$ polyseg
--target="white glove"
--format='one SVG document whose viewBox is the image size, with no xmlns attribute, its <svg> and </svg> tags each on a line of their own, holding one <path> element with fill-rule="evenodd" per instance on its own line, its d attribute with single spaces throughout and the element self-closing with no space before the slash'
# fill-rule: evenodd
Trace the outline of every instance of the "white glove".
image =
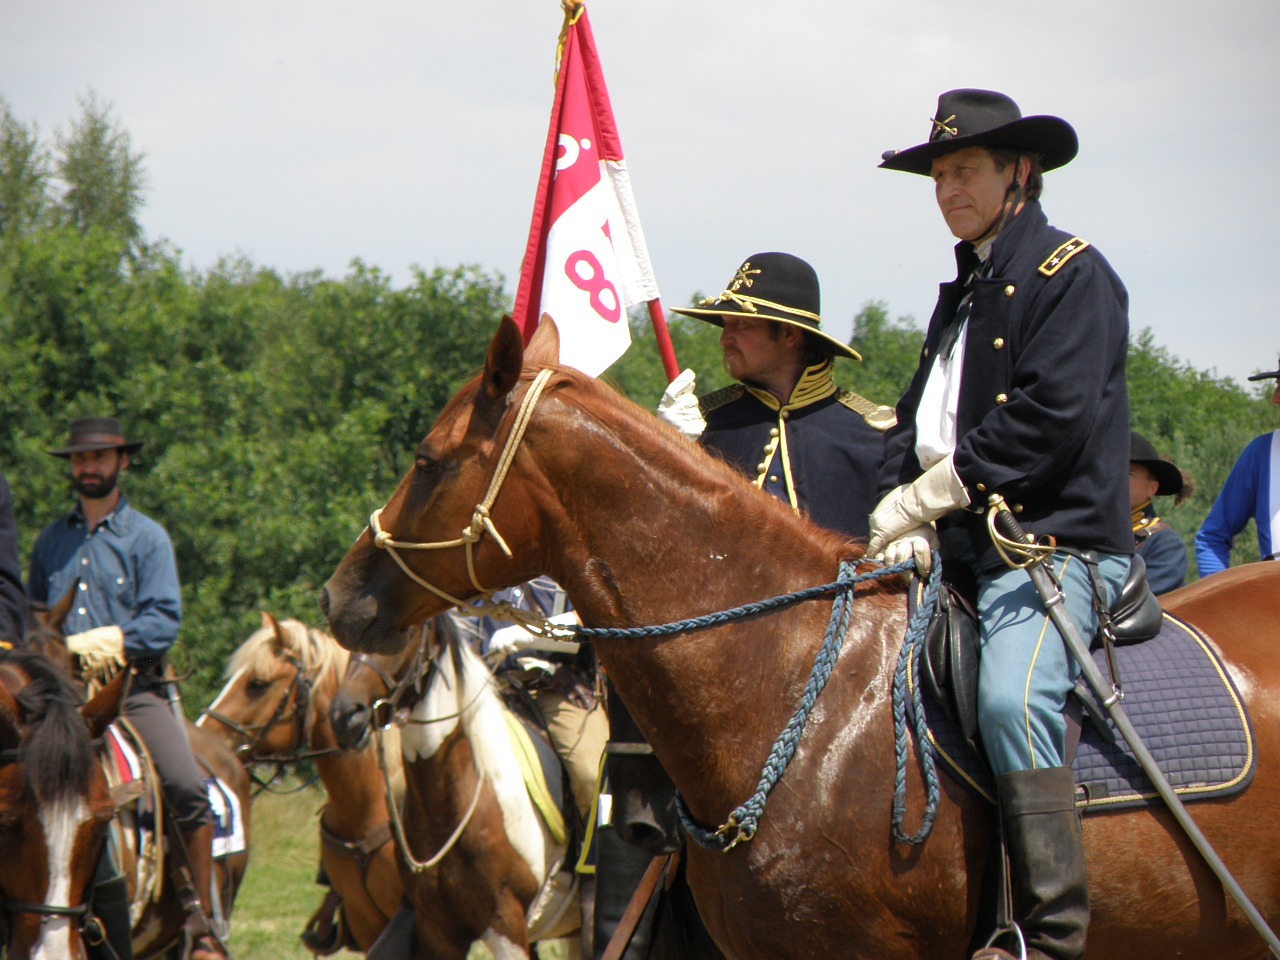
<svg viewBox="0 0 1280 960">
<path fill-rule="evenodd" d="M 80 656 L 86 669 L 97 670 L 110 664 L 120 666 L 124 665 L 124 637 L 121 628 L 117 625 L 98 627 L 66 637 L 66 645 L 68 652 Z"/>
<path fill-rule="evenodd" d="M 580 646 L 579 642 L 556 640 L 542 637 L 532 633 L 519 624 L 514 624 L 496 630 L 489 639 L 485 656 L 497 659 L 525 649 L 533 649 L 549 652 L 576 653 Z M 551 622 L 557 624 L 570 624 L 579 622 L 576 612 L 571 611 L 548 618 Z"/>
<path fill-rule="evenodd" d="M 887 544 L 909 533 L 916 534 L 918 528 L 952 511 L 969 505 L 970 498 L 954 469 L 951 456 L 947 456 L 910 484 L 899 487 L 882 499 L 870 516 L 870 537 L 867 553 L 874 556 L 881 554 Z"/>
<path fill-rule="evenodd" d="M 889 567 L 914 557 L 917 574 L 922 577 L 927 576 L 931 568 L 933 551 L 939 550 L 940 545 L 936 532 L 931 525 L 922 525 L 885 545 L 884 549 L 876 558 Z"/>
<path fill-rule="evenodd" d="M 696 373 L 691 369 L 686 368 L 673 380 L 667 386 L 657 408 L 657 416 L 665 422 L 674 427 L 683 435 L 691 439 L 696 439 L 705 431 L 706 425 L 701 413 L 698 400 L 694 393 Z"/>
</svg>

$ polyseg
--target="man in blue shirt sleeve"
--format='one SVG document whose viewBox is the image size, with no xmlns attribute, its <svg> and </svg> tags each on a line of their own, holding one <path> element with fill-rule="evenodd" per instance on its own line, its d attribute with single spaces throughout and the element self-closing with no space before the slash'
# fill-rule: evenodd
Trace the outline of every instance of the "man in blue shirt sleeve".
<svg viewBox="0 0 1280 960">
<path fill-rule="evenodd" d="M 76 596 L 64 624 L 69 651 L 79 656 L 86 675 L 127 667 L 133 674 L 121 711 L 143 739 L 158 771 L 168 812 L 181 833 L 196 888 L 187 927 L 195 938 L 190 960 L 219 960 L 227 955 L 210 926 L 213 819 L 202 774 L 194 758 L 184 730 L 169 701 L 164 679 L 165 655 L 176 638 L 181 622 L 181 596 L 173 548 L 164 528 L 129 505 L 117 484 L 141 442 L 126 442 L 116 418 L 96 417 L 74 420 L 67 445 L 49 453 L 69 461 L 71 480 L 79 501 L 72 511 L 45 527 L 36 539 L 30 562 L 27 588 L 30 599 L 53 605 L 73 590 Z"/>
<path fill-rule="evenodd" d="M 1195 552 L 1199 576 L 1203 577 L 1227 569 L 1233 538 L 1243 530 L 1251 517 L 1255 522 L 1260 555 L 1263 560 L 1276 559 L 1280 552 L 1280 430 L 1257 437 L 1248 444 L 1233 468 L 1195 538 Z M 1280 407 L 1280 368 L 1274 371 L 1253 375 L 1248 380 L 1278 379 L 1270 401 Z"/>
</svg>

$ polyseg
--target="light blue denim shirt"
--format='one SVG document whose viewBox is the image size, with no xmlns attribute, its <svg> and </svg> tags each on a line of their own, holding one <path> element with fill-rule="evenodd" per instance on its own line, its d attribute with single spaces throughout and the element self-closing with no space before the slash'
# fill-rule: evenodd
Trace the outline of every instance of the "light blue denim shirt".
<svg viewBox="0 0 1280 960">
<path fill-rule="evenodd" d="M 67 515 L 45 527 L 35 541 L 29 566 L 27 590 L 30 599 L 56 605 L 73 587 L 77 594 L 63 628 L 68 635 L 99 626 L 120 625 L 124 634 L 125 656 L 130 659 L 161 655 L 174 643 L 181 623 L 181 595 L 173 549 L 166 531 L 157 523 L 129 506 L 122 496 L 115 510 L 90 533 L 79 505 Z"/>
</svg>

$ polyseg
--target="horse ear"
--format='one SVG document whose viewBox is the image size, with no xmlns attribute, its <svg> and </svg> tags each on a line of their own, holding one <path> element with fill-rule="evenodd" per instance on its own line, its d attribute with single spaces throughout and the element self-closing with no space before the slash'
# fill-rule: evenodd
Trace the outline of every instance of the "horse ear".
<svg viewBox="0 0 1280 960">
<path fill-rule="evenodd" d="M 128 675 L 128 670 L 122 670 L 87 703 L 80 708 L 81 715 L 89 729 L 92 738 L 96 739 L 102 736 L 108 727 L 118 716 L 125 681 Z"/>
<path fill-rule="evenodd" d="M 48 612 L 46 624 L 55 630 L 61 630 L 63 624 L 71 609 L 80 583 L 79 578 L 66 593 Z"/>
<path fill-rule="evenodd" d="M 286 632 L 276 618 L 271 614 L 265 611 L 261 611 L 264 628 L 271 630 L 274 644 L 279 648 L 286 648 L 288 645 Z"/>
<path fill-rule="evenodd" d="M 523 334 L 510 315 L 504 315 L 489 346 L 482 375 L 482 389 L 487 399 L 497 401 L 508 395 L 518 381 L 524 358 Z"/>
<path fill-rule="evenodd" d="M 525 362 L 541 368 L 559 363 L 560 345 L 558 329 L 552 317 L 544 312 L 541 317 L 539 324 L 535 330 L 525 353 Z"/>
</svg>

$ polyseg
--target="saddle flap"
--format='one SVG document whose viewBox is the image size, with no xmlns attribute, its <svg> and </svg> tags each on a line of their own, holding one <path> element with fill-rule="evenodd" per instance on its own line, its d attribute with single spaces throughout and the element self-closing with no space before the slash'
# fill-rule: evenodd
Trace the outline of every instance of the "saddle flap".
<svg viewBox="0 0 1280 960">
<path fill-rule="evenodd" d="M 927 629 L 921 672 L 927 690 L 937 701 L 966 738 L 976 743 L 978 735 L 977 691 L 980 647 L 979 630 L 976 614 L 967 599 L 945 581 L 939 590 L 936 604 Z"/>
</svg>

